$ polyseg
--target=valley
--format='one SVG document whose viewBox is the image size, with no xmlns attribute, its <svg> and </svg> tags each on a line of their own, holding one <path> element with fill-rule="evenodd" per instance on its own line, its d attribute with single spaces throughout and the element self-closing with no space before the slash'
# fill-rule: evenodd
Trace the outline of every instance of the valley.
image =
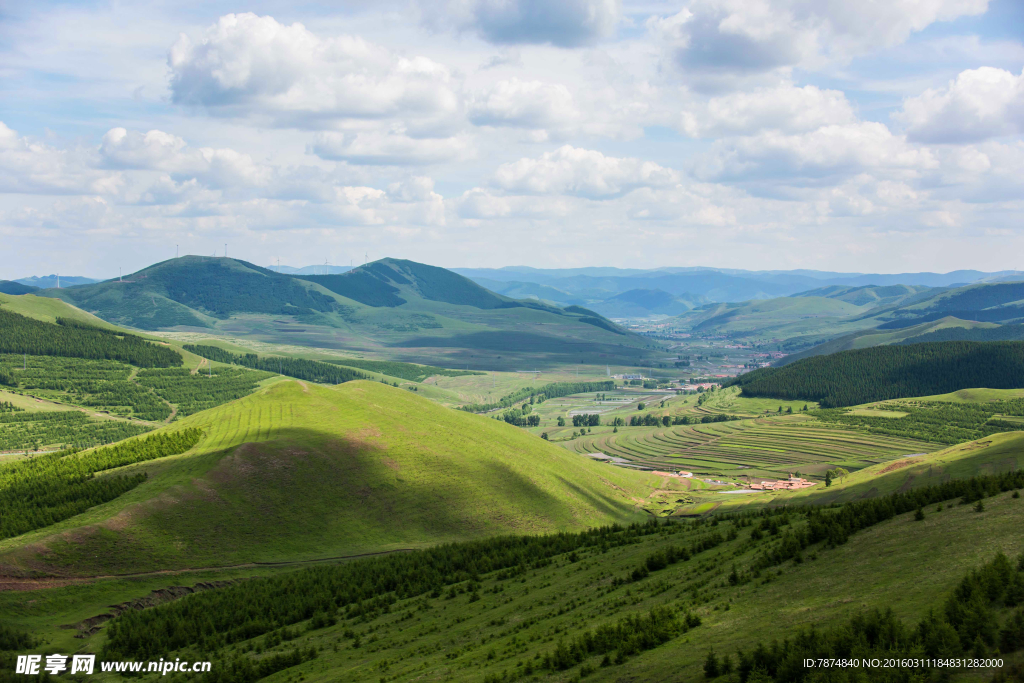
<svg viewBox="0 0 1024 683">
<path fill-rule="evenodd" d="M 975 570 L 1008 562 L 1007 585 L 985 606 L 983 631 L 944 616 L 954 638 L 936 646 L 923 635 L 867 648 L 998 657 L 1007 673 L 1024 664 L 1012 631 L 1024 574 L 1020 539 L 1024 357 L 1017 342 L 954 340 L 898 345 L 943 329 L 998 331 L 1012 324 L 961 327 L 951 318 L 896 328 L 883 321 L 932 295 L 927 287 L 832 288 L 780 301 L 690 309 L 687 332 L 612 321 L 585 307 L 513 300 L 408 262 L 386 260 L 341 274 L 288 276 L 234 262 L 202 259 L 172 266 L 257 285 L 247 297 L 174 292 L 162 270 L 130 276 L 137 290 L 108 284 L 0 296 L 5 335 L 0 344 L 0 626 L 46 652 L 94 652 L 107 659 L 177 658 L 215 662 L 203 681 L 581 681 L 666 680 L 779 681 L 809 647 L 800 633 L 836 634 L 884 623 L 917 635 Z M 868 311 L 877 330 L 835 338 L 832 351 L 791 353 L 794 343 L 824 326 L 840 334 Z M 789 651 L 766 640 L 767 633 L 804 645 Z M 409 315 L 432 317 L 438 328 L 402 322 Z M 965 671 L 951 680 L 988 680 Z M 155 310 L 137 306 L 143 291 Z"/>
</svg>

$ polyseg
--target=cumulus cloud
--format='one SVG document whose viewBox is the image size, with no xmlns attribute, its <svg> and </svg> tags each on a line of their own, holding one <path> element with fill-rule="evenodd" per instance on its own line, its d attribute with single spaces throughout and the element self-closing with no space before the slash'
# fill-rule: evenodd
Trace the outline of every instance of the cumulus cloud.
<svg viewBox="0 0 1024 683">
<path fill-rule="evenodd" d="M 248 13 L 224 15 L 195 42 L 183 34 L 169 51 L 172 101 L 184 105 L 201 106 L 212 112 L 232 116 L 269 116 L 278 124 L 314 129 L 334 127 L 342 119 L 378 119 L 397 116 L 414 117 L 452 116 L 460 106 L 456 86 L 447 68 L 425 57 L 405 57 L 355 36 L 320 38 L 298 23 L 283 26 L 272 17 Z"/>
<path fill-rule="evenodd" d="M 113 195 L 121 191 L 124 186 L 124 179 L 121 173 L 95 168 L 95 155 L 92 150 L 81 148 L 60 149 L 19 135 L 0 121 L 0 193 Z"/>
<path fill-rule="evenodd" d="M 442 138 L 415 138 L 399 130 L 395 131 L 327 132 L 317 133 L 309 151 L 324 159 L 342 161 L 358 165 L 424 165 L 450 161 L 469 156 L 472 152 L 472 141 L 465 135 Z"/>
<path fill-rule="evenodd" d="M 574 47 L 592 43 L 613 33 L 620 19 L 620 0 L 561 0 L 554 2 L 547 0 L 450 0 L 444 3 L 422 5 L 425 23 L 436 28 L 453 28 L 458 30 L 475 32 L 487 41 L 498 44 L 550 44 L 563 47 Z"/>
<path fill-rule="evenodd" d="M 678 173 L 654 163 L 632 158 L 621 158 L 606 156 L 600 152 L 565 145 L 538 158 L 525 158 L 499 166 L 494 176 L 494 184 L 508 192 L 539 194 L 565 194 L 597 199 L 615 196 L 639 187 L 663 187 L 678 182 Z"/>
<path fill-rule="evenodd" d="M 993 67 L 982 68 L 963 71 L 943 89 L 930 89 L 918 96 L 906 99 L 902 110 L 894 118 L 907 124 L 908 139 L 932 143 L 956 143 L 973 142 L 995 137 L 1024 133 L 1024 71 L 1019 75 Z"/>
<path fill-rule="evenodd" d="M 576 124 L 580 116 L 572 95 L 566 86 L 535 81 L 523 81 L 513 78 L 496 83 L 486 90 L 473 97 L 469 105 L 469 117 L 471 122 L 479 126 L 509 127 L 555 131 L 569 129 Z"/>
<path fill-rule="evenodd" d="M 984 12 L 989 0 L 891 0 L 887 2 L 851 3 L 846 0 L 691 0 L 675 15 L 651 18 L 647 25 L 651 34 L 662 46 L 667 62 L 677 68 L 683 76 L 709 87 L 724 77 L 748 76 L 795 66 L 814 67 L 833 61 L 844 62 L 855 56 L 903 42 L 912 34 L 935 22 Z"/>
<path fill-rule="evenodd" d="M 227 148 L 190 148 L 182 138 L 159 130 L 153 130 L 143 133 L 114 127 L 104 135 L 99 150 L 107 165 L 114 168 L 155 170 L 164 171 L 178 178 L 198 178 L 213 187 L 233 187 L 241 185 L 266 185 L 274 175 L 268 166 L 256 164 L 250 156 Z"/>
<path fill-rule="evenodd" d="M 813 86 L 796 87 L 787 84 L 769 88 L 759 88 L 706 99 L 681 114 L 679 125 L 680 130 L 693 137 L 703 137 L 754 133 L 767 128 L 788 132 L 802 132 L 816 129 L 825 125 L 850 123 L 856 120 L 853 109 L 843 93 L 835 90 L 823 90 Z"/>
<path fill-rule="evenodd" d="M 909 144 L 903 136 L 894 135 L 884 124 L 873 122 L 860 122 L 843 125 L 829 125 L 803 134 L 787 134 L 777 131 L 767 131 L 753 136 L 719 141 L 713 154 L 695 165 L 694 172 L 697 177 L 734 180 L 770 178 L 782 183 L 811 178 L 823 179 L 832 176 L 853 176 L 866 170 L 885 172 L 917 174 L 938 167 L 938 161 L 930 150 Z"/>
</svg>

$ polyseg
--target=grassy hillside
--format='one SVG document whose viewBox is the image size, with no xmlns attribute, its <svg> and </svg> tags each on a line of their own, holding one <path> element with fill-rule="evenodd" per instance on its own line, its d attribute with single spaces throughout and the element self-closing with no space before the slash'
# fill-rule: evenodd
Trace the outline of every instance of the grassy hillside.
<svg viewBox="0 0 1024 683">
<path fill-rule="evenodd" d="M 31 293 L 37 290 L 39 288 L 21 284 L 14 281 L 0 280 L 0 294 L 17 295 L 21 295 Z"/>
<path fill-rule="evenodd" d="M 514 369 L 524 361 L 547 366 L 583 362 L 632 364 L 651 355 L 655 343 L 621 329 L 592 311 L 578 312 L 535 301 L 520 301 L 496 294 L 451 271 L 405 260 L 383 259 L 338 275 L 285 275 L 232 259 L 191 256 L 162 262 L 119 280 L 60 290 L 44 290 L 41 295 L 65 300 L 116 324 L 146 330 L 205 332 L 267 343 L 346 350 L 355 354 L 368 353 L 384 359 L 472 369 Z"/>
<path fill-rule="evenodd" d="M 696 296 L 686 293 L 677 296 L 661 290 L 651 289 L 635 289 L 622 293 L 598 303 L 589 304 L 590 308 L 606 316 L 621 318 L 635 318 L 656 315 L 671 316 L 678 315 L 691 310 L 697 306 L 706 304 L 708 300 L 702 296 Z"/>
<path fill-rule="evenodd" d="M 1007 491 L 983 494 L 983 512 L 954 500 L 928 505 L 920 522 L 911 510 L 868 525 L 841 542 L 806 541 L 811 519 L 798 509 L 758 515 L 616 529 L 558 539 L 506 539 L 415 554 L 284 572 L 201 593 L 95 626 L 87 617 L 106 613 L 108 605 L 153 596 L 154 578 L 100 581 L 94 585 L 0 594 L 0 605 L 15 627 L 29 630 L 69 649 L 144 659 L 156 656 L 214 660 L 222 669 L 203 681 L 240 680 L 244 662 L 266 663 L 267 681 L 408 681 L 441 679 L 479 683 L 506 680 L 594 681 L 705 680 L 703 665 L 710 649 L 729 659 L 734 671 L 715 680 L 737 683 L 738 650 L 750 655 L 761 642 L 770 651 L 772 639 L 794 641 L 800 630 L 813 626 L 822 634 L 878 609 L 903 622 L 908 639 L 930 612 L 943 616 L 949 598 L 969 573 L 1006 554 L 1004 587 L 1017 581 L 1024 544 L 1018 531 L 1024 500 Z M 1012 624 L 1014 599 L 990 590 L 983 617 L 996 623 L 995 633 L 981 642 L 979 656 L 993 656 L 1001 627 Z M 169 576 L 162 585 L 195 586 L 197 582 L 240 576 L 236 573 Z M 950 681 L 989 680 L 994 670 L 950 672 Z M 972 651 L 971 627 L 951 636 L 969 644 L 947 643 L 947 647 Z M 1019 645 L 1006 645 L 1001 655 L 1008 667 L 1020 660 Z M 588 632 L 593 638 L 582 653 L 569 647 Z M 599 635 L 610 632 L 616 636 L 603 646 Z M 293 662 L 283 659 L 297 649 L 300 655 Z"/>
<path fill-rule="evenodd" d="M 68 289 L 46 290 L 46 295 L 61 298 L 115 323 L 147 330 L 178 326 L 209 327 L 209 318 L 222 319 L 239 312 L 250 312 L 287 315 L 302 315 L 331 310 L 334 300 L 320 292 L 303 286 L 295 280 L 235 259 L 188 256 L 156 264 L 130 275 L 122 281 L 116 280 Z"/>
<path fill-rule="evenodd" d="M 943 291 L 923 300 L 904 306 L 893 312 L 891 326 L 904 326 L 951 315 L 964 319 L 998 323 L 1017 322 L 1024 318 L 1024 282 L 1006 282 L 978 284 Z"/>
<path fill-rule="evenodd" d="M 702 334 L 725 334 L 734 338 L 754 338 L 809 339 L 819 341 L 839 334 L 853 332 L 877 325 L 869 313 L 877 307 L 870 303 L 861 305 L 825 296 L 796 296 L 743 302 L 706 305 L 667 321 L 672 329 Z"/>
<path fill-rule="evenodd" d="M 58 317 L 77 321 L 99 327 L 114 329 L 113 325 L 62 300 L 32 294 L 17 296 L 0 294 L 0 305 L 5 310 L 44 322 L 55 323 Z"/>
<path fill-rule="evenodd" d="M 794 297 L 822 297 L 840 300 L 858 306 L 872 305 L 907 304 L 919 299 L 927 297 L 932 288 L 922 286 L 900 285 L 876 286 L 872 285 L 854 286 L 832 285 L 792 295 Z"/>
<path fill-rule="evenodd" d="M 207 433 L 202 442 L 186 454 L 133 466 L 117 472 L 148 471 L 150 479 L 124 496 L 52 528 L 0 543 L 0 561 L 9 571 L 35 569 L 62 574 L 93 574 L 349 555 L 506 533 L 546 533 L 638 518 L 636 507 L 655 485 L 656 478 L 587 460 L 513 427 L 482 417 L 442 408 L 407 391 L 371 382 L 351 382 L 332 389 L 284 380 L 256 394 L 180 421 L 171 430 L 199 427 Z"/>
<path fill-rule="evenodd" d="M 806 358 L 779 368 L 764 368 L 743 375 L 730 382 L 742 387 L 743 395 L 795 399 L 818 400 L 823 407 L 848 406 L 888 399 L 940 394 L 973 387 L 1014 388 L 1024 385 L 1024 342 L 940 342 L 899 346 L 885 346 Z"/>
</svg>

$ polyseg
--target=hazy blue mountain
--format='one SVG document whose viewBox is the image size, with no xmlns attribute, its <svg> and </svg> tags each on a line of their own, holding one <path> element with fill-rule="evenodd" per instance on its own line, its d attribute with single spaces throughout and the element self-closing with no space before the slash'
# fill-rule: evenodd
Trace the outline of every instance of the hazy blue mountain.
<svg viewBox="0 0 1024 683">
<path fill-rule="evenodd" d="M 57 287 L 58 283 L 58 274 L 52 274 L 44 276 L 34 276 L 19 278 L 12 281 L 25 285 L 42 289 Z M 79 276 L 69 276 L 61 275 L 59 278 L 59 283 L 62 288 L 75 286 L 93 284 L 101 281 L 93 278 Z"/>
</svg>

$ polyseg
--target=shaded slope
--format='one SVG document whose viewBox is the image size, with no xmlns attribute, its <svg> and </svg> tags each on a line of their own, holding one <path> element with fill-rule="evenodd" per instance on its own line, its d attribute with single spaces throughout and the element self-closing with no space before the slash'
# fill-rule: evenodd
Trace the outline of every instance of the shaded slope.
<svg viewBox="0 0 1024 683">
<path fill-rule="evenodd" d="M 612 297 L 600 303 L 590 304 L 590 308 L 606 316 L 617 317 L 643 317 L 653 315 L 678 315 L 708 302 L 705 297 L 685 293 L 677 296 L 658 289 L 634 289 Z"/>
<path fill-rule="evenodd" d="M 44 531 L 7 542 L 0 562 L 56 572 L 100 573 L 342 555 L 508 533 L 545 533 L 635 519 L 634 498 L 648 493 L 647 476 L 579 457 L 504 423 L 444 408 L 404 391 L 371 382 L 352 382 L 332 390 L 287 380 L 247 398 L 187 418 L 173 428 L 201 427 L 208 435 L 188 454 L 137 466 L 152 473 L 149 480 L 125 496 L 60 525 L 65 531 L 38 544 Z M 13 548 L 30 540 L 37 544 Z"/>
<path fill-rule="evenodd" d="M 39 289 L 36 287 L 25 285 L 15 281 L 4 280 L 0 280 L 0 294 L 17 295 L 21 295 L 31 293 Z"/>
<path fill-rule="evenodd" d="M 822 297 L 840 300 L 859 306 L 872 305 L 904 304 L 927 296 L 932 289 L 928 287 L 898 284 L 882 286 L 869 285 L 861 286 L 851 286 L 833 285 L 792 295 L 792 297 Z"/>
<path fill-rule="evenodd" d="M 127 276 L 123 281 L 115 280 L 68 289 L 46 290 L 45 295 L 62 298 L 113 322 L 143 329 L 183 326 L 209 327 L 209 322 L 204 317 L 223 319 L 234 313 L 245 312 L 289 315 L 302 315 L 317 311 L 330 311 L 337 305 L 334 299 L 293 279 L 242 261 L 224 258 L 187 256 L 159 263 Z"/>
<path fill-rule="evenodd" d="M 508 308 L 529 305 L 540 306 L 518 301 L 494 293 L 463 276 L 446 269 L 401 259 L 386 258 L 365 265 L 340 275 L 313 276 L 305 275 L 294 277 L 321 284 L 331 291 L 369 306 L 400 306 L 412 298 L 420 298 L 431 301 L 484 309 Z"/>
</svg>

